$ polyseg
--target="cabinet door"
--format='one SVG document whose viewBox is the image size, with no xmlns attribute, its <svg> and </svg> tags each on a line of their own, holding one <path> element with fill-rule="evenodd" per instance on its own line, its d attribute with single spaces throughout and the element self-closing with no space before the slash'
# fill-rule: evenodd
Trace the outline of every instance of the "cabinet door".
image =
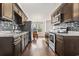
<svg viewBox="0 0 79 59">
<path fill-rule="evenodd" d="M 14 11 L 18 13 L 19 13 L 19 11 L 16 5 L 17 4 L 13 4 L 13 11 Z"/>
<path fill-rule="evenodd" d="M 18 4 L 13 4 L 13 9 L 18 15 L 22 16 L 22 12 L 17 5 Z"/>
<path fill-rule="evenodd" d="M 22 22 L 24 22 L 24 14 L 22 12 Z"/>
<path fill-rule="evenodd" d="M 21 12 L 20 9 L 18 14 L 22 17 L 22 10 Z"/>
<path fill-rule="evenodd" d="M 21 55 L 22 51 L 22 46 L 21 41 L 16 45 L 14 47 L 14 55 L 17 56 Z"/>
<path fill-rule="evenodd" d="M 22 52 L 23 52 L 25 48 L 24 43 L 24 35 L 22 35 Z"/>
<path fill-rule="evenodd" d="M 3 3 L 2 6 L 2 16 L 3 18 L 7 18 L 8 20 L 12 20 L 12 3 Z"/>
<path fill-rule="evenodd" d="M 73 10 L 74 13 L 73 14 L 74 20 L 79 20 L 79 3 L 74 3 Z"/>
<path fill-rule="evenodd" d="M 25 34 L 25 42 L 24 40 L 25 44 L 25 48 L 28 44 L 28 34 Z"/>
<path fill-rule="evenodd" d="M 64 15 L 64 21 L 72 21 L 73 15 L 73 4 L 71 3 L 66 3 L 63 7 L 63 11 L 62 11 Z"/>
<path fill-rule="evenodd" d="M 61 39 L 57 38 L 56 41 L 56 53 L 59 55 L 63 56 L 64 55 L 64 51 L 63 42 Z"/>
<path fill-rule="evenodd" d="M 27 21 L 27 17 L 23 14 L 22 15 L 22 21 L 23 23 Z"/>
</svg>

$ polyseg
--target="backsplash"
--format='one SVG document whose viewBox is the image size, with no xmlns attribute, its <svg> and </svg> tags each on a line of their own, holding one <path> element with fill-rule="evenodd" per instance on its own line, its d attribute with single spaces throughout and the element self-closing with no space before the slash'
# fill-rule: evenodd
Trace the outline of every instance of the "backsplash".
<svg viewBox="0 0 79 59">
<path fill-rule="evenodd" d="M 14 24 L 15 25 L 17 30 L 19 30 L 20 29 L 17 24 L 13 21 L 13 22 L 4 21 L 0 21 L 0 31 L 12 31 L 13 29 Z"/>
<path fill-rule="evenodd" d="M 79 22 L 75 22 L 70 24 L 72 26 L 69 27 L 69 31 L 79 31 Z"/>
<path fill-rule="evenodd" d="M 52 26 L 56 29 L 63 28 L 68 28 L 68 31 L 79 31 L 79 22 L 71 22 L 67 23 L 62 23 L 58 25 Z"/>
</svg>

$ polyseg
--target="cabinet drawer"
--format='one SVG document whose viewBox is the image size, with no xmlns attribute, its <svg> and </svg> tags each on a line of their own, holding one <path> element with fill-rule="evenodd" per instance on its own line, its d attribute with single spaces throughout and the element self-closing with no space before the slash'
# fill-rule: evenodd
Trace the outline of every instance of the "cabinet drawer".
<svg viewBox="0 0 79 59">
<path fill-rule="evenodd" d="M 59 35 L 56 35 L 56 38 L 63 40 L 63 36 Z"/>
</svg>

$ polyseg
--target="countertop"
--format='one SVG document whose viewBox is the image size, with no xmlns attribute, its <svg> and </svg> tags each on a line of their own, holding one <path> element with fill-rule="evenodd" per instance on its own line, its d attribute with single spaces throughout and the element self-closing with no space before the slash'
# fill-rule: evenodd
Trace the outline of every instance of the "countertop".
<svg viewBox="0 0 79 59">
<path fill-rule="evenodd" d="M 66 36 L 79 36 L 79 31 L 70 31 L 67 33 L 56 33 L 57 35 Z"/>
<path fill-rule="evenodd" d="M 5 32 L 0 32 L 0 37 L 14 37 L 15 38 L 20 36 L 24 34 L 27 34 L 29 32 L 23 32 L 17 33 Z"/>
</svg>

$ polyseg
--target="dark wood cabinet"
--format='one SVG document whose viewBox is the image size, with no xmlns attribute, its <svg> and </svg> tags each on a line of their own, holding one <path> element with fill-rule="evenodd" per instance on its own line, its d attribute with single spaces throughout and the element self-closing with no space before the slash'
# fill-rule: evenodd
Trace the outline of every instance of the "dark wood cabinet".
<svg viewBox="0 0 79 59">
<path fill-rule="evenodd" d="M 79 17 L 79 3 L 74 3 L 73 9 L 74 7 L 73 11 L 74 13 L 73 17 Z"/>
<path fill-rule="evenodd" d="M 28 18 L 27 17 L 23 11 L 18 4 L 14 3 L 0 3 L 0 18 L 3 20 L 7 20 L 12 21 L 16 18 L 14 18 L 14 13 L 15 11 L 18 15 L 22 17 L 22 22 L 28 21 L 27 20 Z"/>
<path fill-rule="evenodd" d="M 5 37 L 0 37 L 0 56 L 9 56 L 7 55 L 11 56 L 14 55 L 13 52 L 14 54 L 13 50 L 13 46 L 15 46 L 11 43 L 13 43 L 13 38 L 11 37 L 7 37 L 3 38 Z"/>
<path fill-rule="evenodd" d="M 29 42 L 29 33 L 28 33 L 24 35 L 24 44 L 25 48 L 26 48 Z"/>
<path fill-rule="evenodd" d="M 14 12 L 19 13 L 19 9 L 17 5 L 17 4 L 14 3 L 13 6 L 13 11 L 16 11 Z"/>
<path fill-rule="evenodd" d="M 52 24 L 55 19 L 52 18 L 55 17 L 58 13 L 63 14 L 63 17 L 62 21 L 65 22 L 78 21 L 79 21 L 79 3 L 64 3 L 60 5 L 51 16 L 51 22 Z"/>
<path fill-rule="evenodd" d="M 8 18 L 6 19 L 12 20 L 12 4 L 10 3 L 3 3 L 2 6 L 2 14 L 3 18 Z"/>
<path fill-rule="evenodd" d="M 1 3 L 0 6 L 0 18 L 7 20 L 13 21 L 12 20 L 13 16 L 11 15 L 13 14 L 12 9 L 12 3 Z"/>
<path fill-rule="evenodd" d="M 13 40 L 17 40 L 12 43 L 14 43 L 13 50 L 13 55 L 18 56 L 22 54 L 22 42 L 21 44 L 22 40 L 21 36 L 13 39 Z"/>
<path fill-rule="evenodd" d="M 28 39 L 29 41 L 28 37 L 28 33 L 19 33 L 22 35 L 19 36 L 15 35 L 15 37 L 11 37 L 13 36 L 9 37 L 10 36 L 5 37 L 0 37 L 0 56 L 20 56 L 24 51 L 24 50 L 28 44 Z"/>
<path fill-rule="evenodd" d="M 74 3 L 73 10 L 74 14 L 73 15 L 73 20 L 75 21 L 79 21 L 79 3 Z"/>
<path fill-rule="evenodd" d="M 57 38 L 56 41 L 56 53 L 59 55 L 64 55 L 64 54 L 63 51 L 64 53 L 63 49 L 64 51 L 63 40 L 59 38 Z"/>
<path fill-rule="evenodd" d="M 23 13 L 22 18 L 22 22 L 26 21 L 25 20 L 25 15 Z"/>
<path fill-rule="evenodd" d="M 22 17 L 22 23 L 23 25 L 25 21 L 26 22 L 28 18 L 27 17 L 20 7 L 19 8 L 18 4 L 13 4 L 13 11 L 15 11 L 18 15 Z"/>
<path fill-rule="evenodd" d="M 72 21 L 73 17 L 73 3 L 65 3 L 63 7 L 62 8 L 62 12 L 64 16 L 63 19 L 64 17 L 64 22 Z"/>
<path fill-rule="evenodd" d="M 58 14 L 62 14 L 63 15 L 61 19 L 63 23 L 64 22 L 67 22 L 72 21 L 73 17 L 73 3 L 65 3 L 61 4 L 51 16 L 51 22 L 53 22 L 53 20 L 56 20 L 52 18 Z"/>
<path fill-rule="evenodd" d="M 56 35 L 56 53 L 61 56 L 74 56 L 79 55 L 79 37 L 77 36 L 66 36 Z"/>
<path fill-rule="evenodd" d="M 19 8 L 18 4 L 13 4 L 13 11 L 14 11 L 19 15 L 22 17 L 23 13 L 24 14 L 20 7 Z"/>
<path fill-rule="evenodd" d="M 25 49 L 28 44 L 28 39 L 29 41 L 28 37 L 28 33 L 25 34 L 21 36 L 22 40 L 22 51 L 23 53 Z"/>
<path fill-rule="evenodd" d="M 0 56 L 16 56 L 21 55 L 22 51 L 21 53 L 21 48 L 22 46 L 21 45 L 21 38 L 17 37 L 19 38 L 8 37 L 0 37 Z M 19 39 L 20 39 L 19 41 L 18 39 Z M 17 41 L 14 41 L 15 40 Z"/>
</svg>

